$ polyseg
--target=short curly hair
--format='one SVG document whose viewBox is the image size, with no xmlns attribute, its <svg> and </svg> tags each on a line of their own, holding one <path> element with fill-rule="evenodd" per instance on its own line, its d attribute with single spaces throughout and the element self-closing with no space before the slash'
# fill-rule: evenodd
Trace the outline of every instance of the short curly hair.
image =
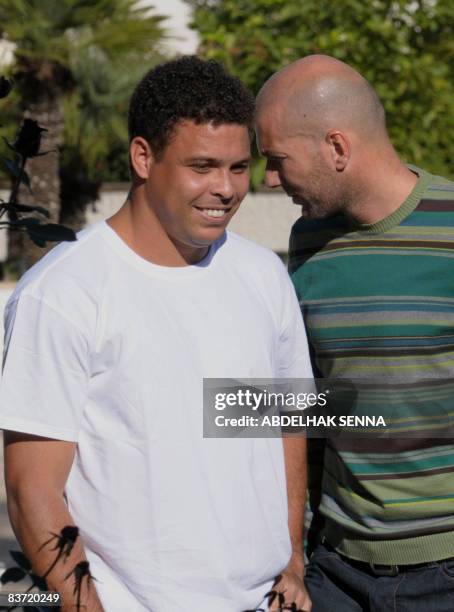
<svg viewBox="0 0 454 612">
<path fill-rule="evenodd" d="M 218 125 L 226 123 L 244 125 L 251 131 L 253 123 L 255 104 L 253 95 L 239 79 L 229 74 L 220 63 L 213 60 L 203 60 L 195 56 L 186 56 L 158 65 L 147 73 L 136 87 L 131 98 L 128 116 L 128 125 L 130 142 L 134 137 L 141 136 L 148 142 L 154 155 L 159 159 L 162 155 L 178 123 L 183 120 L 193 120 L 196 124 L 211 123 Z"/>
</svg>

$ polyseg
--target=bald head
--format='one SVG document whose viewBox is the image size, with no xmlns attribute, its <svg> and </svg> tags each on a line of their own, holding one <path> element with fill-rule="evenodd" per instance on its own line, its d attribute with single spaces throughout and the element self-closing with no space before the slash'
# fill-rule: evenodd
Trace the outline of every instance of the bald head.
<svg viewBox="0 0 454 612">
<path fill-rule="evenodd" d="M 280 119 L 280 129 L 295 135 L 299 133 L 316 134 L 320 136 L 329 130 L 336 129 L 354 132 L 359 136 L 374 140 L 387 139 L 384 110 L 378 97 L 371 85 L 356 71 L 345 63 L 328 56 L 312 55 L 299 60 L 280 70 L 267 81 L 259 93 L 257 100 L 257 115 L 270 112 Z"/>
<path fill-rule="evenodd" d="M 282 188 L 302 210 L 303 217 L 310 219 L 329 217 L 340 213 L 360 223 L 370 224 L 384 218 L 398 207 L 414 187 L 416 176 L 400 160 L 387 134 L 384 110 L 373 88 L 357 71 L 342 62 L 328 56 L 314 55 L 299 60 L 279 71 L 266 82 L 259 93 L 257 101 L 256 132 L 259 151 L 266 159 L 265 182 L 269 188 Z"/>
</svg>

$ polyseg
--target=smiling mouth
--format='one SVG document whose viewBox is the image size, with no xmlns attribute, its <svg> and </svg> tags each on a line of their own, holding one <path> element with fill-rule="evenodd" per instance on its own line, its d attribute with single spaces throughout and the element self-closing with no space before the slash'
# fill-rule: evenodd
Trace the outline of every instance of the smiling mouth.
<svg viewBox="0 0 454 612">
<path fill-rule="evenodd" d="M 204 214 L 212 218 L 221 218 L 225 216 L 230 210 L 230 208 L 219 209 L 215 209 L 205 208 L 195 207 L 196 209 L 200 211 Z"/>
</svg>

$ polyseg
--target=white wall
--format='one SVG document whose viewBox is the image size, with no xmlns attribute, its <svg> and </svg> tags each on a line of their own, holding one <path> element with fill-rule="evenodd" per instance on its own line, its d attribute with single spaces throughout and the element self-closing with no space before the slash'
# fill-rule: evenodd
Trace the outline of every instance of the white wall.
<svg viewBox="0 0 454 612">
<path fill-rule="evenodd" d="M 8 41 L 4 40 L 0 40 L 0 69 L 4 67 L 10 65 L 13 60 L 13 53 L 15 46 L 14 44 Z"/>
<path fill-rule="evenodd" d="M 187 26 L 191 17 L 191 10 L 188 4 L 180 0 L 143 0 L 141 4 L 145 6 L 150 6 L 153 13 L 168 17 L 161 25 L 165 28 L 170 38 L 164 42 L 164 47 L 172 54 L 176 53 L 185 54 L 195 54 L 198 44 L 198 34 Z"/>
</svg>

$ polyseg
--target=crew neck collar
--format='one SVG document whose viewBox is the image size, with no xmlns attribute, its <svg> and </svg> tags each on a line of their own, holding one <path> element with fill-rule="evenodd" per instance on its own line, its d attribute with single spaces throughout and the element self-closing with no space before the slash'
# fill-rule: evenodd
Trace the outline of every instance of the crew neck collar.
<svg viewBox="0 0 454 612">
<path fill-rule="evenodd" d="M 107 220 L 101 220 L 98 225 L 103 237 L 118 255 L 133 267 L 150 276 L 166 278 L 181 278 L 204 274 L 208 270 L 214 265 L 215 254 L 219 248 L 226 240 L 226 232 L 215 242 L 210 246 L 208 252 L 204 258 L 195 264 L 191 264 L 175 267 L 156 264 L 142 257 L 138 254 L 130 247 L 126 243 L 106 221 Z"/>
<path fill-rule="evenodd" d="M 391 214 L 377 222 L 372 224 L 352 224 L 352 230 L 364 233 L 378 234 L 386 231 L 396 226 L 410 214 L 414 211 L 421 199 L 425 190 L 430 183 L 432 175 L 425 171 L 413 165 L 407 164 L 407 167 L 416 174 L 418 175 L 418 179 L 410 194 L 402 204 Z"/>
</svg>

